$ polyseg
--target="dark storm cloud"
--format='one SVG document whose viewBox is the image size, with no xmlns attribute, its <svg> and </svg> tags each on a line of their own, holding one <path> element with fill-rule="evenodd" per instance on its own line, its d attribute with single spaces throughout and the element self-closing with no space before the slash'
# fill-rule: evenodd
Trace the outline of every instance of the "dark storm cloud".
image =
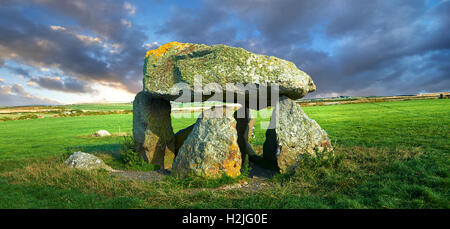
<svg viewBox="0 0 450 229">
<path fill-rule="evenodd" d="M 8 2 L 0 6 L 0 35 L 0 60 L 11 59 L 36 67 L 55 67 L 73 79 L 69 82 L 65 82 L 65 89 L 73 90 L 77 89 L 81 92 L 88 91 L 81 81 L 93 81 L 107 83 L 111 83 L 135 93 L 141 89 L 141 78 L 142 58 L 146 51 L 142 46 L 147 38 L 136 26 L 131 26 L 127 20 L 130 12 L 125 6 L 125 1 L 82 1 L 32 0 L 34 10 L 46 9 L 57 15 L 61 15 L 77 23 L 67 27 L 63 24 L 52 27 L 42 24 L 35 20 L 23 16 L 26 12 L 21 11 L 29 1 L 22 1 Z M 76 79 L 82 80 L 76 83 Z M 41 83 L 45 85 L 41 78 Z"/>
<path fill-rule="evenodd" d="M 25 68 L 18 67 L 6 66 L 6 70 L 7 69 L 11 72 L 15 74 L 20 75 L 26 78 L 30 78 L 31 76 L 28 70 L 24 69 Z"/>
<path fill-rule="evenodd" d="M 182 42 L 199 43 L 225 43 L 234 39 L 236 35 L 236 29 L 228 27 L 226 24 L 231 18 L 226 11 L 212 7 L 203 9 L 184 9 L 179 7 L 175 7 L 172 12 L 175 16 L 170 18 L 157 33 L 162 34 L 171 34 L 173 35 Z"/>
<path fill-rule="evenodd" d="M 66 92 L 73 93 L 81 93 L 94 92 L 94 90 L 90 87 L 88 83 L 69 78 L 62 79 L 58 77 L 42 76 L 44 77 L 40 77 L 34 78 L 30 81 L 37 84 L 41 87 L 44 88 L 51 90 Z"/>
<path fill-rule="evenodd" d="M 73 0 L 69 1 L 51 0 L 32 0 L 37 4 L 51 8 L 53 12 L 57 12 L 70 17 L 77 21 L 83 29 L 88 29 L 95 32 L 103 37 L 112 41 L 121 42 L 126 41 L 136 35 L 139 37 L 133 39 L 133 41 L 139 41 L 143 35 L 140 31 L 136 31 L 130 30 L 128 26 L 121 21 L 125 20 L 130 12 L 124 5 L 128 4 L 124 1 L 85 0 Z"/>
<path fill-rule="evenodd" d="M 243 47 L 252 51 L 288 59 L 295 62 L 297 66 L 311 75 L 318 88 L 315 96 L 323 96 L 332 94 L 371 95 L 417 93 L 424 90 L 437 91 L 450 89 L 448 64 L 440 60 L 447 60 L 450 52 L 450 17 L 450 2 L 444 1 L 428 8 L 428 0 L 394 1 L 377 0 L 373 1 L 362 1 L 358 0 L 340 1 L 323 0 L 307 1 L 285 0 L 277 1 L 255 0 L 236 0 L 224 1 L 213 0 L 205 2 L 207 6 L 194 13 L 177 9 L 160 32 L 174 36 L 178 39 L 185 39 L 201 43 L 222 43 Z M 212 34 L 220 32 L 222 27 L 231 30 L 235 27 L 227 25 L 227 18 L 235 17 L 250 28 L 255 28 L 260 35 L 247 37 L 245 41 L 237 38 L 236 33 L 229 33 L 226 39 L 218 40 Z M 313 44 L 318 38 L 322 39 L 322 44 Z M 208 15 L 220 15 L 216 18 Z"/>
<path fill-rule="evenodd" d="M 267 0 L 207 0 L 198 8 L 172 7 L 171 13 L 159 28 L 153 28 L 157 35 L 164 35 L 176 41 L 212 44 L 219 43 L 241 47 L 257 53 L 276 56 L 293 61 L 300 68 L 311 75 L 318 89 L 314 96 L 323 96 L 334 94 L 363 95 L 408 94 L 429 91 L 449 90 L 450 18 L 450 1 L 442 1 L 434 5 L 428 0 L 391 1 L 381 0 L 320 0 L 308 1 L 286 0 L 271 1 Z M 143 45 L 147 40 L 143 27 L 131 23 L 135 9 L 125 1 L 83 0 L 62 1 L 58 0 L 0 0 L 0 66 L 15 74 L 23 76 L 43 88 L 54 90 L 81 93 L 94 91 L 88 86 L 92 82 L 108 83 L 135 92 L 141 90 L 143 57 L 146 51 Z M 27 71 L 32 68 L 54 68 L 60 70 L 59 79 L 32 74 L 36 71 Z M 54 26 L 32 12 L 49 13 Z M 12 60 L 30 66 L 26 68 L 9 66 L 5 60 Z M 154 0 L 151 4 L 160 4 Z"/>
<path fill-rule="evenodd" d="M 35 66 L 50 66 L 59 65 L 62 70 L 84 77 L 83 76 L 101 79 L 109 78 L 109 72 L 106 66 L 108 64 L 91 56 L 90 53 L 102 53 L 102 49 L 94 44 L 93 45 L 85 44 L 74 35 L 63 31 L 54 31 L 47 26 L 36 24 L 30 21 L 22 19 L 17 20 L 17 12 L 3 11 L 2 14 L 8 21 L 0 19 L 0 33 L 5 34 L 0 37 L 0 45 L 5 46 L 9 53 L 2 53 L 4 58 L 10 53 L 14 53 L 17 57 L 14 57 L 19 60 Z"/>
</svg>

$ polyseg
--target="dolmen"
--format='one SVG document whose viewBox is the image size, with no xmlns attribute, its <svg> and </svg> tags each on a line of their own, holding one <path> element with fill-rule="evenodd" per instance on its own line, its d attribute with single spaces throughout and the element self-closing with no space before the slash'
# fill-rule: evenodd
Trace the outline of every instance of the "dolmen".
<svg viewBox="0 0 450 229">
<path fill-rule="evenodd" d="M 333 150 L 327 134 L 315 121 L 309 118 L 295 101 L 314 91 L 316 87 L 310 76 L 296 67 L 294 63 L 276 57 L 255 54 L 239 48 L 222 45 L 210 45 L 170 42 L 146 53 L 144 64 L 143 90 L 136 95 L 133 105 L 133 134 L 137 153 L 149 163 L 171 170 L 172 174 L 180 178 L 195 176 L 210 178 L 220 177 L 224 174 L 233 177 L 239 176 L 244 157 L 256 158 L 256 154 L 248 142 L 253 130 L 254 121 L 250 110 L 259 110 L 272 107 L 272 115 L 263 148 L 263 159 L 277 166 L 281 173 L 291 173 L 300 166 L 305 155 L 315 156 Z M 214 106 L 201 112 L 196 123 L 174 134 L 171 122 L 171 101 L 180 102 L 194 102 L 214 101 L 239 104 L 241 106 Z"/>
</svg>

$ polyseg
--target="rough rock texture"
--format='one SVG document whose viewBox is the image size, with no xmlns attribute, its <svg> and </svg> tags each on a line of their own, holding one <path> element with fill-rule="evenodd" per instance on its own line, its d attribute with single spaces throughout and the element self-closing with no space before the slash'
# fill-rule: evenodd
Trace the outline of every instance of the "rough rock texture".
<svg viewBox="0 0 450 229">
<path fill-rule="evenodd" d="M 240 83 L 244 85 L 251 84 L 262 85 L 272 83 L 279 85 L 280 95 L 284 95 L 294 99 L 298 99 L 315 90 L 315 86 L 311 78 L 304 72 L 298 69 L 294 63 L 271 56 L 259 55 L 249 52 L 241 48 L 231 47 L 223 45 L 214 45 L 210 46 L 199 44 L 180 43 L 176 42 L 170 42 L 156 49 L 148 51 L 145 58 L 144 67 L 144 78 L 143 83 L 145 92 L 150 92 L 153 96 L 173 100 L 179 97 L 181 88 L 187 88 L 196 93 L 201 93 L 204 88 L 199 90 L 194 90 L 194 80 L 195 76 L 202 76 L 201 86 L 211 83 L 219 84 L 224 90 L 227 83 Z M 234 86 L 226 90 L 228 92 L 236 90 L 238 94 L 248 94 L 245 89 Z M 205 91 L 218 92 L 214 86 Z M 202 100 L 211 99 L 210 96 L 204 96 Z"/>
<path fill-rule="evenodd" d="M 188 176 L 199 176 L 209 178 L 219 177 L 223 174 L 233 177 L 239 176 L 242 162 L 241 155 L 237 141 L 236 121 L 233 116 L 235 109 L 222 107 L 212 107 L 211 109 L 203 111 L 193 128 L 193 129 L 181 147 L 174 161 L 172 169 L 173 174 L 180 178 Z"/>
<path fill-rule="evenodd" d="M 145 160 L 152 164 L 159 165 L 163 168 L 170 169 L 174 158 L 175 146 L 175 141 L 171 124 L 171 115 L 170 117 L 171 107 L 170 102 L 165 100 L 154 98 L 148 94 L 143 92 L 141 92 L 136 95 L 133 105 L 133 133 L 136 150 Z"/>
<path fill-rule="evenodd" d="M 195 124 L 194 124 L 190 126 L 180 130 L 175 134 L 175 155 L 177 155 L 179 150 L 188 136 L 191 132 L 194 127 Z"/>
<path fill-rule="evenodd" d="M 236 129 L 237 129 L 238 139 L 238 144 L 243 157 L 244 159 L 245 155 L 254 156 L 256 155 L 249 142 L 250 137 L 251 138 L 253 130 L 254 123 L 254 119 L 251 116 L 250 110 L 247 108 L 242 107 L 237 111 L 233 115 L 237 122 Z"/>
<path fill-rule="evenodd" d="M 254 136 L 255 124 L 255 119 L 253 118 L 251 118 L 248 123 L 248 140 L 249 140 L 253 138 L 254 138 L 255 134 Z"/>
<path fill-rule="evenodd" d="M 264 144 L 263 153 L 264 159 L 265 159 L 277 164 L 281 173 L 291 173 L 298 166 L 304 154 L 315 156 L 319 153 L 332 150 L 331 144 L 326 132 L 321 128 L 315 120 L 308 118 L 299 105 L 290 99 L 284 96 L 280 98 L 279 109 L 279 116 L 276 115 L 276 109 L 274 109 L 271 119 L 277 119 L 276 129 L 268 129 L 266 133 L 266 140 Z"/>
<path fill-rule="evenodd" d="M 100 137 L 111 136 L 111 135 L 108 131 L 104 130 L 99 130 L 95 132 L 91 135 L 95 137 Z"/>
<path fill-rule="evenodd" d="M 107 165 L 100 159 L 94 155 L 82 152 L 74 152 L 64 163 L 73 168 L 80 169 L 90 170 L 95 169 L 104 169 L 110 171 L 114 170 L 113 169 Z"/>
</svg>

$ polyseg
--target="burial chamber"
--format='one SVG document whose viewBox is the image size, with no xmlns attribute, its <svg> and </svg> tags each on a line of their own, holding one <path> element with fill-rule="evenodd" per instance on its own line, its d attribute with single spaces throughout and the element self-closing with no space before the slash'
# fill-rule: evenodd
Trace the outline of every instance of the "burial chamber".
<svg viewBox="0 0 450 229">
<path fill-rule="evenodd" d="M 248 141 L 254 126 L 254 120 L 251 116 L 251 111 L 272 107 L 273 112 L 262 155 L 263 159 L 279 167 L 281 173 L 292 173 L 305 153 L 313 155 L 333 149 L 326 133 L 314 120 L 308 118 L 301 108 L 294 100 L 301 98 L 316 89 L 311 77 L 296 67 L 294 63 L 276 57 L 255 54 L 239 48 L 222 45 L 210 45 L 170 42 L 147 52 L 144 62 L 143 75 L 143 90 L 136 95 L 133 105 L 133 133 L 136 151 L 149 163 L 171 170 L 174 175 L 181 178 L 189 176 L 217 177 L 224 173 L 232 177 L 239 176 L 243 159 L 248 155 L 251 159 L 257 156 Z M 202 111 L 196 123 L 174 134 L 171 124 L 171 101 L 182 102 L 218 101 L 228 103 L 239 103 L 239 107 L 218 106 Z"/>
</svg>

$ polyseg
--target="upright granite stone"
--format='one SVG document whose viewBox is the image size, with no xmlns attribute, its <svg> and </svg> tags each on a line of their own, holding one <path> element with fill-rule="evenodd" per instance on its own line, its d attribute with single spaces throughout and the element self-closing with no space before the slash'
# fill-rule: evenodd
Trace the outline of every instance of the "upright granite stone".
<svg viewBox="0 0 450 229">
<path fill-rule="evenodd" d="M 309 154 L 307 155 L 315 156 L 319 153 L 333 150 L 327 134 L 318 124 L 315 120 L 308 118 L 299 105 L 287 97 L 281 96 L 278 108 L 278 116 L 276 108 L 273 110 L 271 121 L 277 124 L 275 129 L 268 129 L 266 133 L 266 140 L 263 147 L 263 153 L 264 159 L 277 164 L 281 173 L 292 173 L 302 159 L 304 155 Z"/>
<path fill-rule="evenodd" d="M 256 154 L 252 148 L 249 142 L 250 137 L 251 138 L 253 130 L 254 120 L 251 116 L 251 114 L 250 109 L 243 107 L 238 110 L 233 115 L 237 122 L 236 129 L 237 129 L 238 139 L 238 144 L 243 157 L 244 159 L 245 155 L 249 155 L 249 157 L 256 156 Z"/>
<path fill-rule="evenodd" d="M 174 139 L 170 113 L 171 111 L 171 106 L 169 101 L 155 98 L 144 92 L 141 92 L 136 95 L 133 105 L 133 133 L 136 150 L 145 160 L 151 164 L 159 165 L 161 168 L 170 169 L 174 158 L 175 146 L 175 139 Z"/>
<path fill-rule="evenodd" d="M 147 52 L 144 64 L 144 91 L 149 93 L 153 96 L 170 100 L 178 99 L 181 95 L 180 91 L 188 89 L 191 95 L 203 93 L 202 100 L 226 100 L 216 96 L 220 94 L 232 93 L 245 95 L 247 100 L 250 92 L 259 96 L 258 90 L 268 84 L 276 84 L 279 89 L 279 93 L 293 99 L 298 99 L 315 90 L 315 86 L 311 78 L 304 72 L 298 69 L 294 63 L 272 56 L 258 55 L 239 48 L 222 45 L 210 45 L 170 42 Z M 195 76 L 201 77 L 200 87 L 195 87 Z M 240 85 L 247 86 L 255 84 L 254 90 L 238 86 Z M 189 96 L 183 99 L 192 100 Z M 231 87 L 225 87 L 228 82 Z M 268 101 L 270 104 L 270 97 L 267 97 Z"/>
<path fill-rule="evenodd" d="M 236 121 L 232 115 L 236 108 L 218 107 L 212 107 L 211 109 L 203 111 L 193 128 L 192 131 L 182 145 L 173 163 L 172 172 L 176 177 L 183 178 L 189 176 L 197 176 L 209 178 L 215 178 L 219 177 L 223 174 L 233 177 L 239 176 L 242 162 L 241 155 L 237 141 Z"/>
</svg>

